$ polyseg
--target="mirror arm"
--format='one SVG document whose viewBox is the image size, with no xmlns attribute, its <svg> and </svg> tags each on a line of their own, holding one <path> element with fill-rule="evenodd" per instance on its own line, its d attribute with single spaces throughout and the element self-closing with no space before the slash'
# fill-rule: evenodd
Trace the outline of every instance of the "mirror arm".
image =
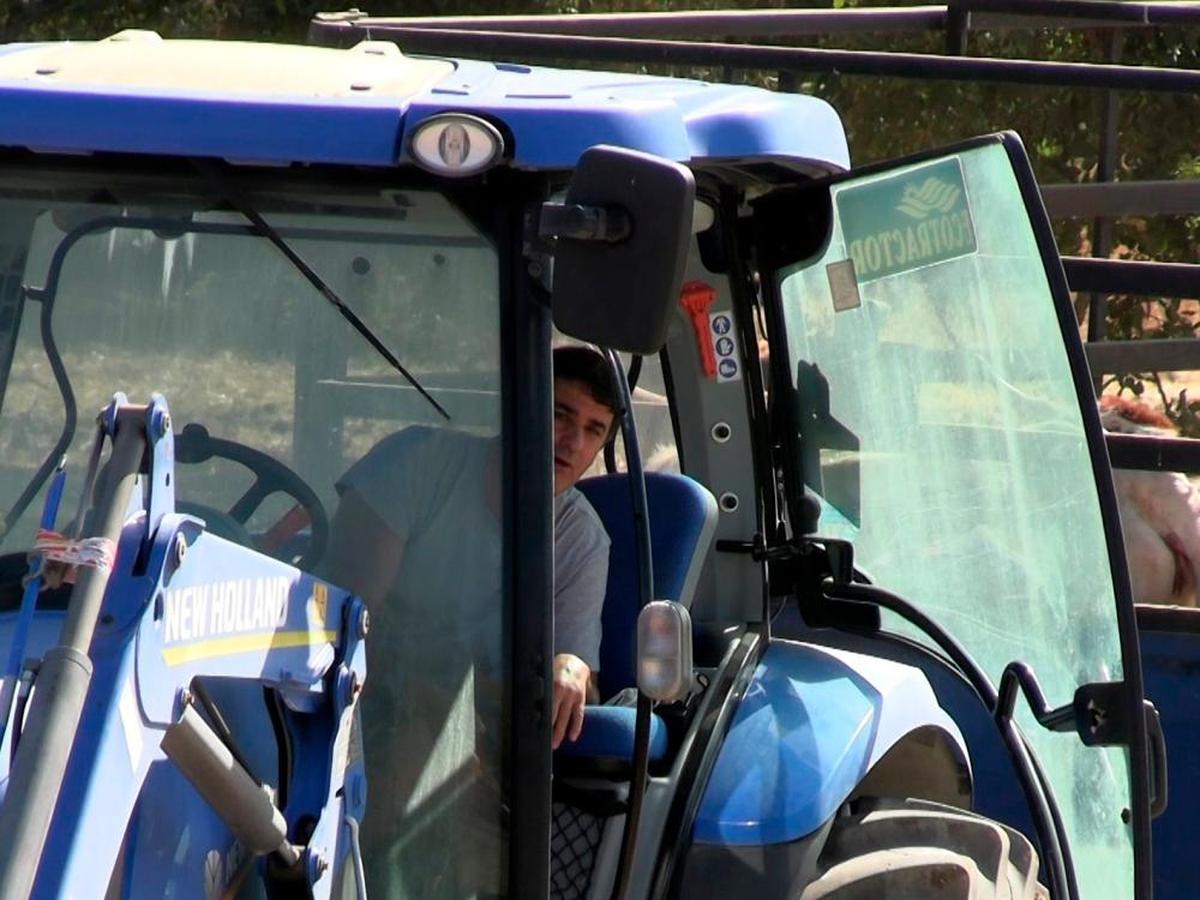
<svg viewBox="0 0 1200 900">
<path fill-rule="evenodd" d="M 544 203 L 541 208 L 538 230 L 538 236 L 542 238 L 565 238 L 584 241 L 600 241 L 610 243 L 618 243 L 628 238 L 632 232 L 632 222 L 627 210 L 617 206 L 609 207 L 573 204 Z"/>
</svg>

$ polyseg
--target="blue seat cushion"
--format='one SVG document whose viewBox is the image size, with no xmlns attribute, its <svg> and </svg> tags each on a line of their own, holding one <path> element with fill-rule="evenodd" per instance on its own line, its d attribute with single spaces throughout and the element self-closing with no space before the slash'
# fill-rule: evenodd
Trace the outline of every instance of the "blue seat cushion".
<svg viewBox="0 0 1200 900">
<path fill-rule="evenodd" d="M 632 763 L 633 756 L 636 709 L 632 707 L 589 705 L 585 710 L 583 728 L 577 741 L 564 740 L 556 752 L 559 757 L 593 759 Z M 666 726 L 657 715 L 651 714 L 650 757 L 651 762 L 662 760 L 666 755 L 668 746 Z"/>
<path fill-rule="evenodd" d="M 598 514 L 610 538 L 610 559 L 606 594 L 602 615 L 603 638 L 600 650 L 599 688 L 602 699 L 636 683 L 636 622 L 640 606 L 637 549 L 628 476 L 622 473 L 583 479 L 576 484 Z M 655 598 L 673 600 L 688 605 L 714 532 L 717 518 L 717 503 L 705 487 L 685 476 L 665 473 L 647 473 L 645 477 L 650 524 Z"/>
</svg>

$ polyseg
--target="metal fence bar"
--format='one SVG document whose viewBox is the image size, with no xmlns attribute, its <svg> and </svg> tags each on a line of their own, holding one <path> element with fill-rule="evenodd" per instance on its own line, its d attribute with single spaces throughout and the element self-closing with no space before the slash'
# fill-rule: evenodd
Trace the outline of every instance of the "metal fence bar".
<svg viewBox="0 0 1200 900">
<path fill-rule="evenodd" d="M 1115 375 L 1140 372 L 1159 371 L 1200 371 L 1200 339 L 1192 338 L 1174 339 L 1089 342 L 1084 345 L 1090 369 L 1094 376 L 1105 374 Z"/>
<path fill-rule="evenodd" d="M 642 38 L 760 38 L 809 37 L 822 35 L 935 31 L 945 27 L 948 13 L 945 6 L 915 6 L 898 8 L 852 9 L 722 10 L 601 14 L 563 14 L 512 16 L 377 17 L 366 18 L 317 16 L 320 21 L 351 22 L 362 28 L 394 27 Z"/>
<path fill-rule="evenodd" d="M 1146 435 L 1108 434 L 1106 440 L 1111 466 L 1115 469 L 1130 469 L 1151 471 L 1200 472 L 1200 439 L 1174 438 Z"/>
<path fill-rule="evenodd" d="M 1192 180 L 1157 181 L 1063 184 L 1040 185 L 1040 189 L 1046 209 L 1053 218 L 1090 218 L 1094 217 L 1117 218 L 1136 215 L 1188 215 L 1200 213 L 1200 181 Z"/>
<path fill-rule="evenodd" d="M 1111 2 L 1107 0 L 955 0 L 947 5 L 834 9 L 813 8 L 776 10 L 717 10 L 599 14 L 563 14 L 514 16 L 372 17 L 353 13 L 317 14 L 317 21 L 339 23 L 354 22 L 363 27 L 393 27 L 652 38 L 722 38 L 772 39 L 832 35 L 876 34 L 951 29 L 1031 29 L 1040 27 L 1116 29 L 1200 24 L 1200 2 Z"/>
<path fill-rule="evenodd" d="M 1191 2 L 1114 2 L 1110 0 L 956 0 L 951 0 L 951 5 L 969 10 L 973 17 L 983 14 L 1030 17 L 1058 22 L 1078 23 L 1085 22 L 1108 28 L 1126 26 L 1152 26 L 1200 24 L 1200 4 Z M 1026 27 L 1035 27 L 1032 22 Z"/>
<path fill-rule="evenodd" d="M 1166 68 L 972 58 L 919 54 L 696 42 L 421 28 L 381 24 L 376 20 L 314 22 L 309 35 L 314 41 L 346 45 L 368 38 L 394 40 L 407 52 L 522 59 L 585 60 L 591 63 L 632 63 L 689 66 L 728 66 L 738 69 L 815 71 L 931 80 L 976 81 L 1061 87 L 1184 93 L 1200 93 L 1200 71 Z"/>
<path fill-rule="evenodd" d="M 1161 296 L 1177 298 L 1200 298 L 1200 264 L 1100 259 L 1081 257 L 1063 257 L 1062 262 L 1070 288 L 1075 291 L 1113 293 L 1126 293 L 1149 296 Z"/>
<path fill-rule="evenodd" d="M 1105 92 L 1105 103 L 1102 111 L 1097 169 L 1097 180 L 1102 183 L 1110 183 L 1115 180 L 1119 142 L 1118 127 L 1119 105 L 1119 92 L 1110 90 Z M 1102 291 L 1090 294 L 1087 314 L 1088 328 L 1087 335 L 1089 341 L 1107 340 L 1107 324 L 1108 298 Z M 1106 259 L 1110 256 L 1113 243 L 1113 220 L 1098 216 L 1093 223 L 1092 257 Z M 1119 63 L 1122 43 L 1121 35 L 1113 30 L 1105 30 L 1103 34 L 1105 49 L 1105 62 L 1112 64 Z"/>
</svg>

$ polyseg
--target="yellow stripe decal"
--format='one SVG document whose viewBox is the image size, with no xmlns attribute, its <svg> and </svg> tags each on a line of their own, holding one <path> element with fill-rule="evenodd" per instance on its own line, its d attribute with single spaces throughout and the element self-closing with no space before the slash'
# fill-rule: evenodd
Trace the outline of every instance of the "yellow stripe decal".
<svg viewBox="0 0 1200 900">
<path fill-rule="evenodd" d="M 197 660 L 248 652 L 317 645 L 337 640 L 337 632 L 333 630 L 295 630 L 239 635 L 165 648 L 161 651 L 167 666 L 173 666 Z"/>
</svg>

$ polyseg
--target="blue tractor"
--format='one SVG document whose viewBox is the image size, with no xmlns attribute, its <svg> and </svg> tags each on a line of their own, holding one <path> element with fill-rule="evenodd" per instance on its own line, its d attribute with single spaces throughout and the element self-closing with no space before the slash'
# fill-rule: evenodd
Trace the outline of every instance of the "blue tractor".
<svg viewBox="0 0 1200 900">
<path fill-rule="evenodd" d="M 1147 705 L 1105 446 L 1059 260 L 1021 142 L 1005 132 L 889 164 L 853 170 L 836 111 L 813 97 L 689 80 L 407 55 L 358 19 L 348 49 L 174 40 L 131 30 L 97 42 L 8 45 L 0 50 L 0 627 L 4 642 L 0 897 L 408 897 L 1149 898 L 1151 813 L 1166 802 L 1165 752 L 1153 707 Z M 599 681 L 604 704 L 588 708 L 581 737 L 552 753 L 547 703 L 552 637 L 551 346 L 561 335 L 605 348 L 623 399 L 622 442 L 603 473 L 580 483 L 612 537 Z M 381 440 L 438 440 L 454 433 L 490 448 L 476 484 L 489 512 L 448 541 L 408 541 L 405 561 L 455 581 L 402 604 L 366 604 L 326 559 L 345 473 Z M 413 518 L 439 500 L 432 471 L 389 471 Z"/>
</svg>

